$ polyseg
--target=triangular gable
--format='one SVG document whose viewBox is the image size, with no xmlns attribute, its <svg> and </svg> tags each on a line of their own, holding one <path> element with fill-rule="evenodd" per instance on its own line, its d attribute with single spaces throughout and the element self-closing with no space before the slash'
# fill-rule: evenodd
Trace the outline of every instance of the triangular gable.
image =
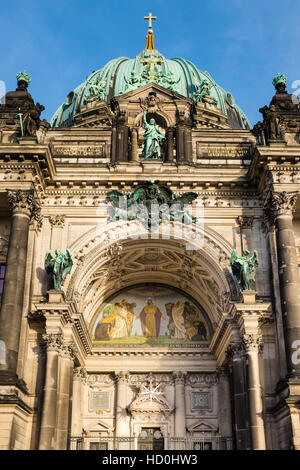
<svg viewBox="0 0 300 470">
<path fill-rule="evenodd" d="M 115 428 L 100 420 L 99 419 L 96 423 L 94 422 L 91 423 L 84 428 L 83 431 L 87 434 L 91 432 L 110 432 L 114 431 Z"/>
<path fill-rule="evenodd" d="M 149 92 L 155 90 L 161 95 L 165 95 L 165 96 L 170 98 L 170 99 L 174 100 L 174 98 L 181 101 L 183 100 L 185 101 L 189 101 L 193 102 L 193 100 L 174 91 L 167 89 L 155 82 L 150 82 L 134 90 L 131 90 L 127 92 L 115 97 L 116 100 L 124 100 L 122 99 L 128 100 L 133 98 L 133 99 L 137 96 L 146 92 L 149 91 Z"/>
<path fill-rule="evenodd" d="M 217 432 L 218 428 L 207 422 L 203 420 L 202 420 L 189 427 L 188 430 L 190 432 Z"/>
</svg>

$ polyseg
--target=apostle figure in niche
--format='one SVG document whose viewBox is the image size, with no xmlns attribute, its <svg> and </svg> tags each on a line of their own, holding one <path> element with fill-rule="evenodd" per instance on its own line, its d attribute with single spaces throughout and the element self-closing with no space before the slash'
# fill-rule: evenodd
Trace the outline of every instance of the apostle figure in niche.
<svg viewBox="0 0 300 470">
<path fill-rule="evenodd" d="M 162 314 L 160 310 L 153 302 L 151 298 L 149 298 L 146 305 L 138 316 L 137 318 L 141 320 L 141 326 L 144 337 L 151 338 L 158 337 L 160 330 L 161 318 L 166 319 L 166 317 Z"/>
<path fill-rule="evenodd" d="M 160 146 L 162 142 L 165 138 L 164 136 L 156 124 L 155 119 L 151 117 L 149 124 L 147 123 L 146 116 L 147 112 L 144 109 L 143 122 L 143 127 L 145 131 L 143 135 L 144 142 L 143 145 L 143 154 L 146 159 L 161 159 L 161 153 Z"/>
</svg>

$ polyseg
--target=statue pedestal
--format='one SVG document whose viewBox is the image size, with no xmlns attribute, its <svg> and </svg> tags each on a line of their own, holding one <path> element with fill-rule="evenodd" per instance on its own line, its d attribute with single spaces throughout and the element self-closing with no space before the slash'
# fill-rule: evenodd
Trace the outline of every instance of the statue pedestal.
<svg viewBox="0 0 300 470">
<path fill-rule="evenodd" d="M 35 136 L 31 136 L 25 137 L 23 136 L 18 138 L 18 142 L 24 144 L 36 144 L 37 142 L 37 140 Z"/>
<path fill-rule="evenodd" d="M 256 302 L 256 291 L 242 291 L 241 296 L 242 296 L 242 300 L 244 304 L 255 304 Z"/>
<path fill-rule="evenodd" d="M 48 302 L 51 303 L 63 303 L 65 300 L 65 296 L 63 291 L 51 290 L 50 290 L 47 292 L 48 296 Z"/>
<path fill-rule="evenodd" d="M 141 163 L 144 170 L 144 171 L 148 172 L 159 173 L 162 169 L 163 165 L 163 161 L 162 160 L 154 159 L 143 159 Z"/>
</svg>

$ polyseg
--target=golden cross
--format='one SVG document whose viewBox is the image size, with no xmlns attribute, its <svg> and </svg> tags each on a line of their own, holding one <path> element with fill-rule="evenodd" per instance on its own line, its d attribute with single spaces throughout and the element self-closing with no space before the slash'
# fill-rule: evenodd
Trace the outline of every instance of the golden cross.
<svg viewBox="0 0 300 470">
<path fill-rule="evenodd" d="M 145 16 L 144 18 L 145 20 L 149 20 L 149 29 L 153 28 L 152 27 L 152 20 L 156 20 L 157 18 L 156 16 L 152 16 L 152 13 L 149 13 L 149 16 Z"/>
</svg>

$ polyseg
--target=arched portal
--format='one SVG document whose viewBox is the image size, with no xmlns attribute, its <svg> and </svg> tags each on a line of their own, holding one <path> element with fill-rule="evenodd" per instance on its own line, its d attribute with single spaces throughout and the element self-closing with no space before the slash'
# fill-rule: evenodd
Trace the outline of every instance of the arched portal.
<svg viewBox="0 0 300 470">
<path fill-rule="evenodd" d="M 76 299 L 79 311 L 83 314 L 92 345 L 92 351 L 85 364 L 87 373 L 83 392 L 85 408 L 82 413 L 82 429 L 94 429 L 93 422 L 101 417 L 120 444 L 126 442 L 125 448 L 136 448 L 143 434 L 151 435 L 160 432 L 163 437 L 165 448 L 197 448 L 201 436 L 205 436 L 204 444 L 215 449 L 224 439 L 231 440 L 230 417 L 230 393 L 228 380 L 221 379 L 216 360 L 210 349 L 210 342 L 226 304 L 235 294 L 235 286 L 227 267 L 231 248 L 211 231 L 201 238 L 194 237 L 194 250 L 187 249 L 188 239 L 176 237 L 165 238 L 162 233 L 156 238 L 146 237 L 146 233 L 139 232 L 140 239 L 122 235 L 125 223 L 118 222 L 110 232 L 100 234 L 95 230 L 85 235 L 71 248 L 74 254 L 75 268 L 67 286 L 67 296 L 69 300 Z M 94 436 L 86 436 L 86 445 L 93 440 Z M 103 431 L 108 446 L 110 441 Z M 227 432 L 222 426 L 226 420 Z"/>
</svg>

